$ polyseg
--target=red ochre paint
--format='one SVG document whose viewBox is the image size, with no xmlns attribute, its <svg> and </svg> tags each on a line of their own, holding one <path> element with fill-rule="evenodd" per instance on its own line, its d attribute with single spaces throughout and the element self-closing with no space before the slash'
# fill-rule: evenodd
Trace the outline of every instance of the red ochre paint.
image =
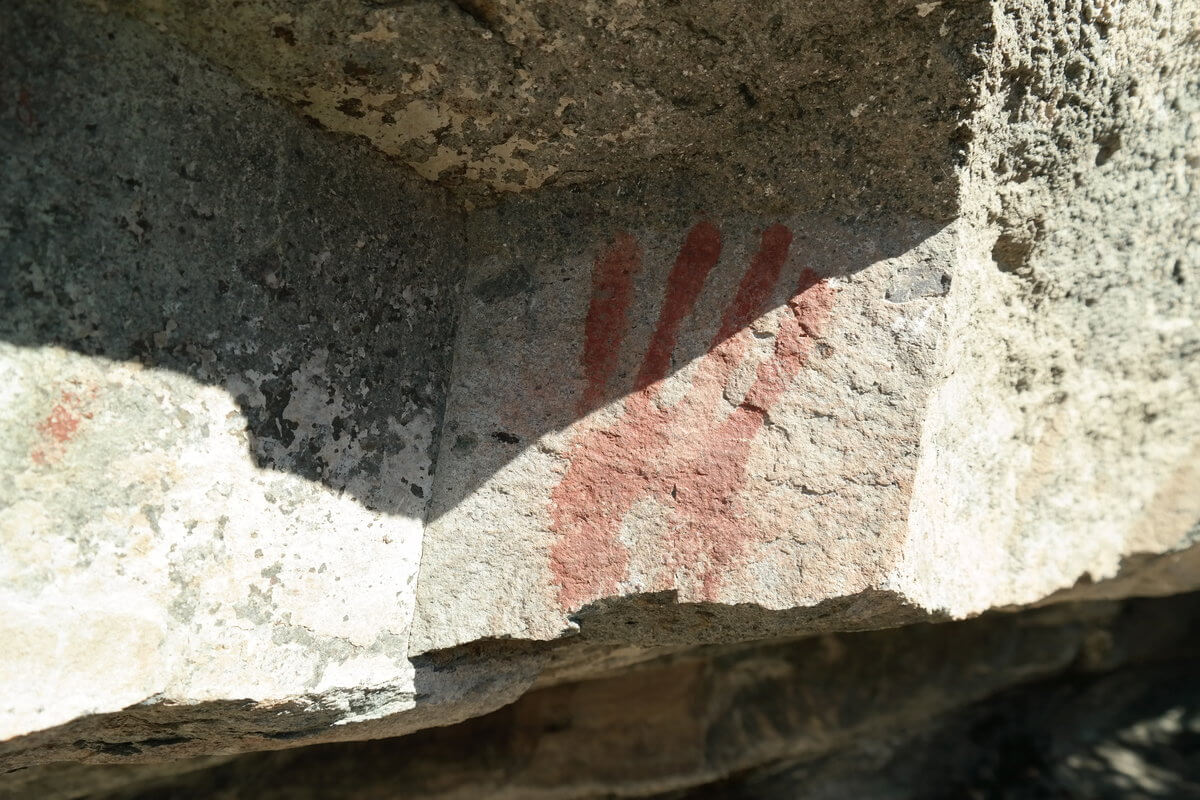
<svg viewBox="0 0 1200 800">
<path fill-rule="evenodd" d="M 91 415 L 83 411 L 84 401 L 80 396 L 72 392 L 63 392 L 59 400 L 52 408 L 50 412 L 35 428 L 43 442 L 31 451 L 30 457 L 36 464 L 45 465 L 61 457 L 64 447 L 76 434 L 84 418 L 90 418 Z"/>
<path fill-rule="evenodd" d="M 755 378 L 743 401 L 722 420 L 716 415 L 725 386 L 749 350 L 747 326 L 762 314 L 786 260 L 793 235 L 784 225 L 766 229 L 708 351 L 697 366 L 691 389 L 681 401 L 664 409 L 654 400 L 666 375 L 681 323 L 691 311 L 722 247 L 719 232 L 710 223 L 700 223 L 690 230 L 668 279 L 660 316 L 632 392 L 624 399 L 622 416 L 609 427 L 582 430 L 570 443 L 566 474 L 551 494 L 551 526 L 558 538 L 551 550 L 551 567 L 559 585 L 558 601 L 565 611 L 614 593 L 628 574 L 630 555 L 620 540 L 621 523 L 637 502 L 649 498 L 670 510 L 660 577 L 667 589 L 677 575 L 699 581 L 702 598 L 715 600 L 721 576 L 731 569 L 752 542 L 765 538 L 751 521 L 742 496 L 751 444 L 771 406 L 781 397 L 804 364 L 832 309 L 835 291 L 806 268 L 776 337 L 774 353 L 757 367 Z M 641 265 L 641 253 L 632 237 L 623 234 L 595 263 L 582 362 L 588 384 L 579 410 L 595 409 L 602 401 L 624 337 L 633 276 Z"/>
<path fill-rule="evenodd" d="M 627 321 L 627 313 L 633 297 L 633 279 L 641 267 L 641 250 L 636 240 L 627 234 L 620 234 L 609 248 L 596 259 L 593 269 L 592 294 L 585 326 L 582 362 L 587 384 L 577 409 L 582 415 L 604 403 L 608 380 L 617 364 L 621 340 Z"/>
</svg>

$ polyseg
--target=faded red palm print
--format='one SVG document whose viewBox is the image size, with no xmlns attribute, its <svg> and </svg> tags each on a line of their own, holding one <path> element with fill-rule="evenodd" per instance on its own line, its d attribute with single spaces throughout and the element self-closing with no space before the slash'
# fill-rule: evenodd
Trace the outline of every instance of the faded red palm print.
<svg viewBox="0 0 1200 800">
<path fill-rule="evenodd" d="M 703 599 L 715 599 L 721 579 L 753 542 L 765 539 L 747 512 L 744 490 L 751 444 L 769 412 L 804 365 L 832 310 L 835 291 L 806 267 L 776 334 L 773 353 L 758 365 L 750 387 L 732 412 L 721 413 L 726 385 L 751 350 L 749 325 L 764 312 L 788 256 L 793 234 L 783 224 L 762 231 L 760 241 L 684 398 L 670 405 L 660 402 L 659 393 L 671 365 L 680 325 L 691 312 L 721 252 L 721 235 L 714 225 L 702 221 L 689 231 L 669 274 L 659 318 L 633 386 L 616 421 L 606 427 L 585 428 L 575 435 L 567 451 L 568 468 L 551 495 L 552 528 L 558 537 L 551 550 L 551 565 L 558 582 L 560 606 L 568 610 L 616 592 L 629 575 L 630 553 L 620 538 L 622 523 L 638 501 L 651 499 L 667 509 L 669 528 L 661 557 L 664 574 L 698 582 Z M 581 359 L 587 384 L 577 410 L 581 417 L 603 403 L 617 365 L 633 295 L 633 281 L 643 259 L 636 239 L 622 233 L 595 261 Z"/>
</svg>

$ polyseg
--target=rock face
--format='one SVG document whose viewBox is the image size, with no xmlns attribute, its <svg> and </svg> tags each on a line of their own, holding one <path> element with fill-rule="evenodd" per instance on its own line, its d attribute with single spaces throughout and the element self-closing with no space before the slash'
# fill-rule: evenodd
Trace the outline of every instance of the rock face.
<svg viewBox="0 0 1200 800">
<path fill-rule="evenodd" d="M 1189 2 L 1019 2 L 706 4 L 454 2 L 15 1 L 0 11 L 0 643 L 0 791 L 71 797 L 193 776 L 199 797 L 224 775 L 295 773 L 297 754 L 230 754 L 401 735 L 428 754 L 486 736 L 523 741 L 525 725 L 573 728 L 536 758 L 518 749 L 458 769 L 443 751 L 423 796 L 649 795 L 712 783 L 771 762 L 777 769 L 737 784 L 746 796 L 786 796 L 800 782 L 854 795 L 854 737 L 875 737 L 879 765 L 903 751 L 891 724 L 920 724 L 929 747 L 954 738 L 992 696 L 1034 679 L 1100 670 L 1095 644 L 1190 610 L 1195 601 L 1113 602 L 1200 589 L 1200 5 Z M 769 714 L 774 680 L 792 705 L 843 661 L 808 659 L 814 649 L 862 648 L 832 694 L 883 685 L 888 651 L 933 664 L 961 631 L 956 678 L 925 667 L 885 691 L 867 726 L 798 711 L 765 733 L 736 715 Z M 1179 671 L 1181 633 L 1128 645 L 1129 686 L 1159 651 Z M 360 769 L 370 746 L 344 743 L 322 751 L 368 782 L 411 779 Z M 975 677 L 993 635 L 1022 641 L 993 681 Z M 613 700 L 661 708 L 661 725 L 630 733 Z M 971 622 L 924 624 L 1053 603 L 1064 606 Z M 633 753 L 662 741 L 664 762 L 644 765 Z M 1047 633 L 1047 651 L 1025 642 L 1025 624 Z M 1060 688 L 1021 689 L 1031 709 Z M 605 737 L 588 771 L 588 730 Z M 727 709 L 696 718 L 702 697 Z"/>
<path fill-rule="evenodd" d="M 632 668 L 596 672 L 588 679 L 566 683 L 546 681 L 504 709 L 459 724 L 380 741 L 330 744 L 234 757 L 184 760 L 167 773 L 162 764 L 36 767 L 11 774 L 11 796 L 124 798 L 129 800 L 262 797 L 535 798 L 661 797 L 834 798 L 1195 796 L 1200 767 L 1193 738 L 1200 730 L 1195 672 L 1200 656 L 1193 632 L 1200 621 L 1200 594 L 1167 599 L 1079 604 L 903 629 L 689 649 Z"/>
</svg>

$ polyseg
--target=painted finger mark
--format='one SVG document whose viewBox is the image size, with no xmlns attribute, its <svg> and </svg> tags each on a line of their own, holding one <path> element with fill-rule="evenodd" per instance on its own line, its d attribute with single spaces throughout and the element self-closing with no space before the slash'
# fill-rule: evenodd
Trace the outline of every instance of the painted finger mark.
<svg viewBox="0 0 1200 800">
<path fill-rule="evenodd" d="M 668 277 L 665 297 L 656 328 L 648 348 L 635 385 L 638 390 L 646 388 L 665 377 L 669 369 L 681 322 L 691 311 L 721 251 L 721 239 L 719 231 L 710 222 L 700 222 L 690 230 Z"/>
<path fill-rule="evenodd" d="M 712 343 L 713 348 L 744 329 L 760 315 L 778 279 L 789 250 L 792 239 L 791 231 L 785 225 L 775 224 L 764 230 L 761 235 L 759 248 L 753 257 L 739 285 L 736 295 L 723 316 L 720 327 Z"/>
<path fill-rule="evenodd" d="M 807 361 L 814 339 L 819 337 L 833 306 L 834 290 L 810 269 L 805 269 L 796 293 L 788 303 L 789 312 L 779 324 L 773 355 L 757 367 L 755 380 L 747 392 L 742 407 L 765 413 L 787 389 L 791 381 Z"/>
<path fill-rule="evenodd" d="M 641 267 L 641 250 L 636 240 L 627 233 L 616 235 L 613 244 L 597 257 L 593 267 L 592 292 L 585 325 L 582 361 L 587 384 L 578 405 L 579 414 L 585 414 L 603 403 L 606 395 L 608 381 L 617 364 L 633 294 L 633 278 Z"/>
<path fill-rule="evenodd" d="M 759 245 L 740 281 L 734 297 L 726 309 L 708 352 L 698 368 L 693 384 L 693 392 L 674 410 L 683 424 L 693 423 L 697 417 L 709 416 L 724 392 L 730 378 L 743 361 L 748 345 L 744 331 L 763 312 L 786 262 L 792 239 L 791 231 L 785 225 L 773 224 L 761 232 Z"/>
</svg>

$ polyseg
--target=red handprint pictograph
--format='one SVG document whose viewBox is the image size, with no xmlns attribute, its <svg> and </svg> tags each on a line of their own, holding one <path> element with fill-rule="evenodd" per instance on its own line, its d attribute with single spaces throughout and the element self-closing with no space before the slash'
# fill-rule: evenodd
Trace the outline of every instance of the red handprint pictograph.
<svg viewBox="0 0 1200 800">
<path fill-rule="evenodd" d="M 689 231 L 668 276 L 659 317 L 631 391 L 623 399 L 618 420 L 604 427 L 586 427 L 573 437 L 567 451 L 568 468 L 551 495 L 551 528 L 558 537 L 551 550 L 551 566 L 558 583 L 558 601 L 565 611 L 616 592 L 629 575 L 630 551 L 621 538 L 621 527 L 637 503 L 650 499 L 666 508 L 669 528 L 661 556 L 661 574 L 695 582 L 703 599 L 715 599 L 721 580 L 752 543 L 767 537 L 749 516 L 744 495 L 751 444 L 772 408 L 804 365 L 832 310 L 835 290 L 806 267 L 776 333 L 773 352 L 758 364 L 748 390 L 729 412 L 725 387 L 751 351 L 749 326 L 763 313 L 788 257 L 793 235 L 778 223 L 762 231 L 759 244 L 682 399 L 668 404 L 661 396 L 682 323 L 691 312 L 721 252 L 721 235 L 715 226 L 703 221 Z M 595 261 L 581 358 L 586 384 L 577 411 L 581 417 L 603 403 L 618 362 L 633 296 L 633 280 L 642 263 L 642 253 L 634 237 L 622 233 Z"/>
</svg>

